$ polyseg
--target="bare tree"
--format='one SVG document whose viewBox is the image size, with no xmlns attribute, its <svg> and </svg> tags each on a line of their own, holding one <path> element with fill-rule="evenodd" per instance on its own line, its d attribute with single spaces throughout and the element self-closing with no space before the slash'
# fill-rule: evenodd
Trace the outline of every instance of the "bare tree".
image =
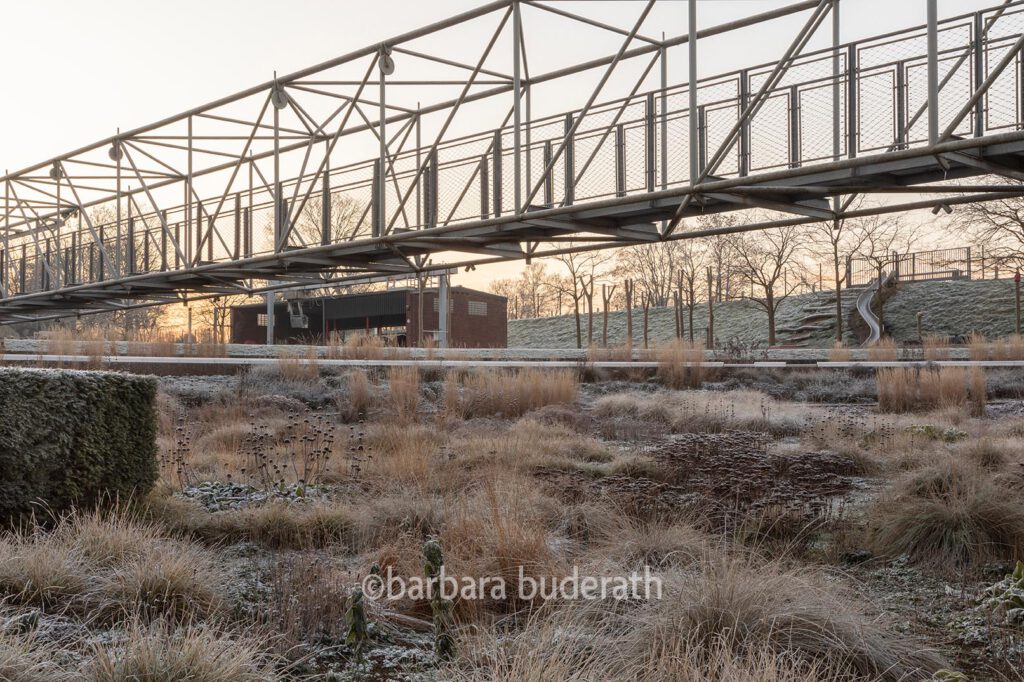
<svg viewBox="0 0 1024 682">
<path fill-rule="evenodd" d="M 1018 267 L 1024 265 L 1024 197 L 1005 197 L 996 200 L 959 206 L 947 226 L 959 236 L 966 233 L 970 238 L 973 245 L 983 247 L 986 259 L 991 259 L 995 266 Z"/>
<path fill-rule="evenodd" d="M 683 241 L 684 246 L 681 252 L 678 264 L 679 268 L 678 276 L 681 280 L 680 288 L 685 294 L 685 300 L 688 313 L 688 333 L 690 342 L 694 342 L 694 313 L 701 280 L 704 273 L 707 253 L 706 244 L 694 240 Z"/>
<path fill-rule="evenodd" d="M 835 316 L 836 342 L 842 342 L 844 329 L 843 287 L 848 284 L 849 273 L 846 266 L 849 256 L 860 251 L 864 245 L 868 235 L 878 226 L 878 222 L 866 218 L 840 219 L 813 224 L 808 228 L 811 239 L 811 252 L 819 259 L 827 259 L 832 270 L 835 298 Z M 852 208 L 860 208 L 864 201 L 859 201 Z"/>
<path fill-rule="evenodd" d="M 683 241 L 663 241 L 624 248 L 617 253 L 614 274 L 634 279 L 641 292 L 650 295 L 656 306 L 666 306 L 671 296 L 680 253 L 683 249 Z"/>
<path fill-rule="evenodd" d="M 355 230 L 365 210 L 365 204 L 352 197 L 338 193 L 330 194 L 328 225 L 323 225 L 323 200 L 320 194 L 314 193 L 305 204 L 294 222 L 293 232 L 307 247 L 331 243 L 349 238 Z"/>
<path fill-rule="evenodd" d="M 793 226 L 760 231 L 737 236 L 734 241 L 735 251 L 739 262 L 741 275 L 752 291 L 750 300 L 764 309 L 768 319 L 768 345 L 776 345 L 776 316 L 779 306 L 798 286 L 800 280 L 787 281 L 786 270 L 796 265 L 795 257 L 801 246 L 802 232 L 799 228 Z"/>
<path fill-rule="evenodd" d="M 554 258 L 567 269 L 568 281 L 553 279 L 548 283 L 557 286 L 559 291 L 572 299 L 574 312 L 576 332 L 577 348 L 582 348 L 581 303 L 585 298 L 584 282 L 588 281 L 592 283 L 597 274 L 605 268 L 612 257 L 608 252 L 593 251 L 561 254 Z M 589 338 L 592 342 L 592 315 L 591 313 Z"/>
</svg>

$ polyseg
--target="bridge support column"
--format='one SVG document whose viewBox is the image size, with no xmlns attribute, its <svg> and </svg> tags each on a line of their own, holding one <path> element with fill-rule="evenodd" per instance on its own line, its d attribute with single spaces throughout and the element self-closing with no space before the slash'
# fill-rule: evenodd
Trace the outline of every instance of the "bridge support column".
<svg viewBox="0 0 1024 682">
<path fill-rule="evenodd" d="M 438 334 L 437 343 L 438 347 L 443 349 L 449 347 L 449 277 L 447 273 L 438 275 Z"/>
<path fill-rule="evenodd" d="M 275 292 L 269 291 L 265 294 L 266 302 L 266 343 L 268 346 L 273 345 L 275 340 L 274 336 L 275 320 L 274 314 L 275 300 Z M 269 285 L 274 282 L 268 282 Z"/>
</svg>

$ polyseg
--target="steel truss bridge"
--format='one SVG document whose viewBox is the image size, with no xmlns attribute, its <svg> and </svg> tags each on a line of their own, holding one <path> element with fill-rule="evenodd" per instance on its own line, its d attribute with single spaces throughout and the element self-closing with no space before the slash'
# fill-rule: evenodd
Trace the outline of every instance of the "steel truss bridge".
<svg viewBox="0 0 1024 682">
<path fill-rule="evenodd" d="M 957 204 L 1024 194 L 1024 0 L 961 16 L 938 17 L 936 0 L 918 0 L 927 11 L 927 24 L 851 43 L 841 43 L 840 5 L 857 12 L 856 5 L 835 0 L 808 0 L 720 25 L 699 26 L 696 0 L 687 5 L 660 0 L 624 4 L 636 20 L 617 25 L 537 0 L 499 0 L 460 15 L 3 176 L 0 186 L 0 322 L 27 321 L 394 274 L 401 275 L 578 251 L 927 208 L 950 210 Z M 725 33 L 754 30 L 779 41 L 779 61 L 697 79 L 702 47 Z M 530 33 L 564 41 L 565 64 L 545 64 Z M 689 16 L 686 33 L 664 36 L 656 5 Z M 740 210 L 738 224 L 698 228 L 689 218 Z M 687 83 L 669 83 L 669 58 L 689 66 Z M 771 23 L 794 14 L 800 18 L 796 33 L 783 32 Z M 813 36 L 831 31 L 829 48 L 809 51 Z M 584 45 L 618 45 L 612 54 L 585 54 Z M 889 195 L 858 209 L 856 196 Z"/>
</svg>

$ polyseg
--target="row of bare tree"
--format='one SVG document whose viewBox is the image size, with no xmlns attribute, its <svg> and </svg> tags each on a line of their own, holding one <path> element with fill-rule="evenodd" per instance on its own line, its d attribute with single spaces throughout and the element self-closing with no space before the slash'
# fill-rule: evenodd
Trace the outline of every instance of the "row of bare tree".
<svg viewBox="0 0 1024 682">
<path fill-rule="evenodd" d="M 677 334 L 689 328 L 688 336 L 693 337 L 693 310 L 699 302 L 745 299 L 762 310 L 766 316 L 768 343 L 776 344 L 776 316 L 781 303 L 796 292 L 813 290 L 826 283 L 835 290 L 836 339 L 843 338 L 843 296 L 847 275 L 847 257 L 858 257 L 882 268 L 894 253 L 908 253 L 918 243 L 923 227 L 909 224 L 899 216 L 876 216 L 747 232 L 729 231 L 739 225 L 739 215 L 703 216 L 692 229 L 696 237 L 634 246 L 616 251 L 597 251 L 560 255 L 549 264 L 536 262 L 526 267 L 518 277 L 494 281 L 491 290 L 508 298 L 510 319 L 529 318 L 574 313 L 577 345 L 594 344 L 594 311 L 603 311 L 607 320 L 607 310 L 674 306 L 678 310 L 688 310 L 687 320 L 676 319 Z M 746 216 L 747 222 L 766 220 L 772 216 Z M 600 341 L 607 343 L 606 322 Z"/>
</svg>

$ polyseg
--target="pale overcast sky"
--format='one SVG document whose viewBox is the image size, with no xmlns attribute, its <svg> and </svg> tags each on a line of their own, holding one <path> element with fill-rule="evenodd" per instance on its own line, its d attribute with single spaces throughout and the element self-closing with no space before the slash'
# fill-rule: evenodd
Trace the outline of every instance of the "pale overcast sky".
<svg viewBox="0 0 1024 682">
<path fill-rule="evenodd" d="M 288 73 L 477 6 L 466 0 L 148 0 L 0 0 L 3 33 L 0 48 L 4 77 L 0 109 L 0 169 L 14 170 L 112 135 L 118 127 L 129 130 L 270 79 L 274 71 Z M 777 59 L 807 13 L 711 41 L 702 47 L 701 76 Z M 848 41 L 925 22 L 926 0 L 842 0 L 842 40 Z M 701 25 L 711 25 L 792 3 L 788 0 L 701 0 L 699 7 Z M 524 22 L 526 31 L 542 38 L 531 43 L 530 61 L 535 72 L 546 71 L 545 64 L 559 65 L 559 55 L 583 34 L 566 35 Z M 629 27 L 644 5 L 636 0 L 599 2 L 557 2 L 557 6 Z M 642 32 L 655 37 L 686 31 L 686 2 L 662 2 L 648 19 Z M 940 16 L 945 17 L 999 4 L 999 0 L 939 0 Z M 670 81 L 685 81 L 685 61 L 670 58 Z M 598 53 L 613 54 L 618 42 L 610 33 Z M 826 24 L 811 47 L 825 47 L 831 38 Z M 578 93 L 567 93 L 567 109 L 579 105 Z"/>
</svg>

